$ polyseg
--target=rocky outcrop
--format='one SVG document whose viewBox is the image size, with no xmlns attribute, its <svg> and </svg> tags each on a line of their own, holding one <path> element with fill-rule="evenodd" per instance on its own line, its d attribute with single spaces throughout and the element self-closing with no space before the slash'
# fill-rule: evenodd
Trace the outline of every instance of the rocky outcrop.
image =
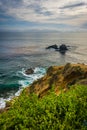
<svg viewBox="0 0 87 130">
<path fill-rule="evenodd" d="M 30 68 L 26 70 L 25 73 L 25 74 L 30 75 L 28 74 L 33 74 L 34 72 L 35 71 L 31 68 Z"/>
<path fill-rule="evenodd" d="M 53 49 L 51 48 L 55 49 L 58 49 L 58 46 L 56 44 L 46 47 L 46 49 Z"/>
<path fill-rule="evenodd" d="M 61 54 L 65 54 L 65 53 L 68 49 L 68 47 L 64 44 L 63 44 L 59 46 L 59 50 L 58 50 Z"/>
<path fill-rule="evenodd" d="M 48 49 L 52 49 L 52 48 L 56 50 L 57 52 L 58 50 L 61 54 L 65 54 L 65 53 L 68 49 L 69 46 L 67 46 L 64 44 L 60 45 L 59 47 L 55 44 L 56 45 L 52 45 L 45 48 Z"/>
<path fill-rule="evenodd" d="M 68 50 L 67 46 L 64 44 L 63 44 L 59 46 L 59 51 Z"/>
<path fill-rule="evenodd" d="M 24 93 L 25 91 L 28 96 L 29 96 L 29 94 L 35 93 L 37 96 L 41 98 L 42 97 L 47 94 L 49 94 L 49 91 L 53 88 L 56 94 L 58 95 L 62 92 L 65 92 L 70 89 L 71 86 L 77 84 L 86 85 L 87 87 L 87 65 L 81 64 L 77 63 L 79 64 L 72 64 L 68 63 L 64 66 L 53 66 L 49 67 L 45 76 L 39 79 L 32 84 L 28 87 L 24 89 Z M 3 113 L 4 111 L 8 111 L 12 105 L 13 103 L 14 105 L 14 103 L 18 97 L 13 98 L 11 101 L 6 102 L 6 107 L 4 109 L 0 109 L 0 113 Z M 19 98 L 21 96 L 20 94 Z"/>
<path fill-rule="evenodd" d="M 47 73 L 45 76 L 40 79 L 36 81 L 31 85 L 27 88 L 26 89 L 28 93 L 35 93 L 40 97 L 44 96 L 53 86 L 54 88 L 54 90 L 56 94 L 58 94 L 62 91 L 60 90 L 65 91 L 67 91 L 71 85 L 73 85 L 77 83 L 82 83 L 80 84 L 85 83 L 86 85 L 87 81 L 87 65 L 81 64 L 72 64 L 68 63 L 64 66 L 52 66 L 48 68 Z"/>
</svg>

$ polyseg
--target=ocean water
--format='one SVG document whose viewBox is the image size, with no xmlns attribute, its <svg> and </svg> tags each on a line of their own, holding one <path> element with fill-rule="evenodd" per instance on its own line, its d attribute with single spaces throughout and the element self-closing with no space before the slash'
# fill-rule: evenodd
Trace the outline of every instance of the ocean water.
<svg viewBox="0 0 87 130">
<path fill-rule="evenodd" d="M 83 63 L 87 64 L 87 33 L 85 32 L 81 32 L 75 33 L 77 32 L 72 32 L 64 33 L 66 32 L 61 33 L 45 32 L 20 32 L 12 32 L 9 33 L 5 32 L 0 32 L 0 108 L 5 107 L 5 101 L 8 100 L 9 100 L 15 96 L 18 96 L 23 88 L 26 87 L 34 81 L 41 77 L 46 73 L 46 69 L 50 66 L 55 65 L 63 65 L 67 63 L 67 62 L 76 63 Z M 55 49 L 48 50 L 44 49 L 48 46 L 53 45 L 53 44 L 57 44 L 58 46 L 62 44 L 67 44 L 65 45 L 70 46 L 68 51 L 63 55 L 57 51 L 53 50 Z M 25 70 L 29 68 L 33 68 L 34 70 L 34 74 L 28 75 L 25 74 Z"/>
</svg>

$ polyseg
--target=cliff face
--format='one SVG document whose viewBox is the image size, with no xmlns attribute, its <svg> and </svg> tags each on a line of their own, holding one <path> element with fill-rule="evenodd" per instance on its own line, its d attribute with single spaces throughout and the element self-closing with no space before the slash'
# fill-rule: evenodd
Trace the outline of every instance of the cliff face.
<svg viewBox="0 0 87 130">
<path fill-rule="evenodd" d="M 35 93 L 40 97 L 44 96 L 48 91 L 49 90 L 53 87 L 54 87 L 54 90 L 57 95 L 59 94 L 61 90 L 66 91 L 70 88 L 68 87 L 77 83 L 78 84 L 87 84 L 87 65 L 81 64 L 72 64 L 68 63 L 64 66 L 52 66 L 48 68 L 47 73 L 44 77 L 36 81 L 30 86 L 27 88 L 26 89 L 28 93 Z"/>
</svg>

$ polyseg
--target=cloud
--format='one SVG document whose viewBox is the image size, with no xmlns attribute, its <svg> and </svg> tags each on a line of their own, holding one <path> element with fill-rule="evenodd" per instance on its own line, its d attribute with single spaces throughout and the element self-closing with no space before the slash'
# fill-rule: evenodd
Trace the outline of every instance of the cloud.
<svg viewBox="0 0 87 130">
<path fill-rule="evenodd" d="M 80 7 L 85 5 L 85 3 L 83 2 L 78 3 L 74 4 L 66 5 L 60 8 L 61 9 L 74 8 Z"/>
<path fill-rule="evenodd" d="M 86 23 L 87 19 L 86 17 L 87 13 L 87 1 L 85 0 L 66 0 L 68 1 L 62 0 L 29 0 L 0 0 L 0 14 L 4 16 L 7 16 L 5 15 L 15 18 L 17 20 L 22 21 L 33 22 L 43 24 L 43 23 L 48 24 L 54 25 L 59 24 L 63 24 L 68 25 L 73 27 L 75 26 L 82 27 L 83 24 Z"/>
</svg>

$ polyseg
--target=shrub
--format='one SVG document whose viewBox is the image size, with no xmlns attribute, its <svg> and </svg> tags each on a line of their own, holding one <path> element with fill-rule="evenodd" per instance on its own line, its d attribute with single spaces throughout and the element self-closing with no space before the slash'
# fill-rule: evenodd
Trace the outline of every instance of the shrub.
<svg viewBox="0 0 87 130">
<path fill-rule="evenodd" d="M 50 94 L 40 99 L 34 94 L 30 95 L 29 96 L 25 94 L 25 91 L 23 91 L 23 92 L 20 96 L 15 102 L 12 106 L 9 111 L 5 112 L 0 115 L 0 130 L 87 130 L 87 86 L 83 86 L 78 85 L 70 87 L 70 90 L 65 93 L 63 92 L 58 96 L 56 96 L 54 92 L 51 91 Z"/>
</svg>

